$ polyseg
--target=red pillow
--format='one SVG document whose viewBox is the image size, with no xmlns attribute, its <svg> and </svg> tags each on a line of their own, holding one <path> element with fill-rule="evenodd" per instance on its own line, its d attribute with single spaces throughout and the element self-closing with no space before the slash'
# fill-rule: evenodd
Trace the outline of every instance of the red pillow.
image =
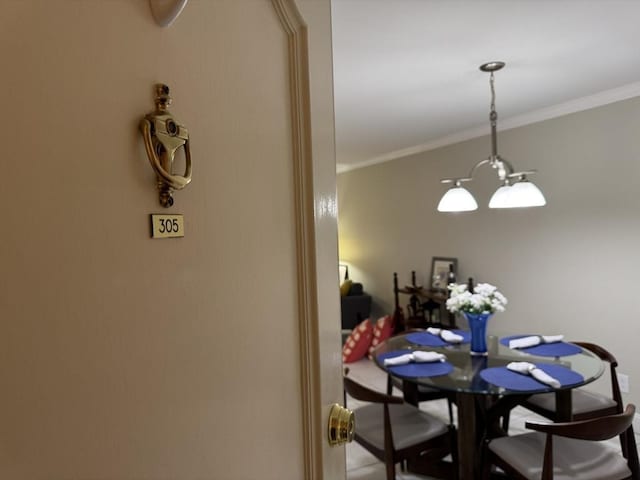
<svg viewBox="0 0 640 480">
<path fill-rule="evenodd" d="M 373 336 L 373 328 L 369 319 L 366 319 L 354 328 L 344 345 L 342 353 L 343 363 L 352 363 L 364 357 L 368 350 Z"/>
<path fill-rule="evenodd" d="M 373 329 L 373 337 L 370 346 L 368 350 L 368 354 L 371 355 L 375 347 L 390 337 L 393 331 L 393 318 L 391 315 L 387 315 L 378 319 Z"/>
</svg>

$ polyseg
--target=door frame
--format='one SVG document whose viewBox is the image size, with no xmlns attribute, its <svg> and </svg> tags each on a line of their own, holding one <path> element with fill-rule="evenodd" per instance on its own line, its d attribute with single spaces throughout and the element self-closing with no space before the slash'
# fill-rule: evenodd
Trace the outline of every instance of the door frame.
<svg viewBox="0 0 640 480">
<path fill-rule="evenodd" d="M 295 0 L 271 0 L 288 38 L 289 56 L 289 75 L 291 103 L 292 137 L 297 268 L 300 366 L 303 447 L 305 480 L 319 480 L 331 472 L 331 479 L 340 480 L 336 475 L 346 475 L 344 448 L 331 451 L 328 445 L 327 426 L 329 409 L 334 402 L 340 402 L 342 396 L 339 318 L 331 319 L 321 319 L 319 312 L 319 295 L 324 302 L 323 281 L 335 283 L 335 311 L 339 313 L 337 274 L 338 267 L 336 190 L 333 103 L 333 91 L 330 87 L 331 116 L 330 138 L 322 139 L 329 141 L 333 161 L 330 166 L 332 172 L 327 176 L 323 165 L 314 162 L 315 147 L 312 143 L 311 73 L 309 31 Z M 328 235 L 333 237 L 334 243 L 335 271 L 332 277 L 317 266 L 318 243 Z M 320 338 L 327 328 L 335 335 L 335 348 L 328 347 Z M 322 223 L 317 221 L 317 204 L 334 205 L 325 209 Z M 329 21 L 327 31 L 319 31 L 317 36 L 328 35 L 324 40 L 331 50 L 331 33 Z M 324 194 L 313 188 L 322 177 Z M 329 119 L 313 117 L 315 127 Z M 327 199 L 326 189 L 330 189 L 333 199 Z M 332 63 L 330 59 L 326 67 L 332 73 Z M 324 5 L 330 10 L 329 0 Z M 327 215 L 333 222 L 326 223 Z"/>
</svg>

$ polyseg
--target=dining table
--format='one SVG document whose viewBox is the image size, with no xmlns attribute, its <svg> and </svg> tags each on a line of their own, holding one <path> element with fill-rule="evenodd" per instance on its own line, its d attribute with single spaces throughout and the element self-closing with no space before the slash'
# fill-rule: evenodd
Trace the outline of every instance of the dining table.
<svg viewBox="0 0 640 480">
<path fill-rule="evenodd" d="M 605 367 L 601 359 L 591 352 L 577 345 L 562 340 L 524 348 L 509 348 L 510 340 L 536 335 L 531 333 L 503 336 L 487 336 L 487 351 L 485 355 L 472 355 L 469 347 L 470 333 L 464 330 L 449 330 L 458 336 L 456 343 L 443 340 L 449 336 L 422 330 L 417 330 L 396 335 L 381 343 L 373 352 L 372 358 L 376 365 L 393 377 L 402 380 L 404 399 L 415 404 L 417 388 L 422 387 L 443 392 L 449 396 L 457 407 L 457 431 L 458 473 L 461 480 L 478 479 L 481 470 L 482 446 L 485 440 L 507 434 L 502 427 L 500 420 L 530 395 L 540 393 L 555 392 L 559 420 L 571 421 L 571 390 L 594 381 L 603 374 Z M 515 372 L 506 367 L 514 362 L 530 362 L 560 383 L 552 387 L 526 374 Z M 394 357 L 404 356 L 416 351 L 436 352 L 445 355 L 440 361 L 428 362 L 410 362 L 398 365 L 389 365 Z M 423 468 L 417 460 L 409 467 L 416 473 L 428 473 L 428 465 Z"/>
</svg>

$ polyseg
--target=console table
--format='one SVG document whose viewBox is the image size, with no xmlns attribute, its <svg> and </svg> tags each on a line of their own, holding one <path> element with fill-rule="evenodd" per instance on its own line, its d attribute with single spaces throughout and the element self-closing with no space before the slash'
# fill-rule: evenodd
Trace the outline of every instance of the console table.
<svg viewBox="0 0 640 480">
<path fill-rule="evenodd" d="M 416 280 L 415 271 L 412 271 L 411 284 L 399 289 L 397 273 L 395 271 L 393 279 L 395 308 L 396 319 L 399 315 L 402 317 L 404 329 L 433 327 L 456 328 L 456 317 L 446 309 L 446 302 L 448 298 L 448 294 L 444 292 L 425 288 L 416 284 Z M 402 308 L 400 305 L 400 295 L 409 295 L 409 302 L 407 306 L 407 315 L 405 319 L 402 315 Z"/>
</svg>

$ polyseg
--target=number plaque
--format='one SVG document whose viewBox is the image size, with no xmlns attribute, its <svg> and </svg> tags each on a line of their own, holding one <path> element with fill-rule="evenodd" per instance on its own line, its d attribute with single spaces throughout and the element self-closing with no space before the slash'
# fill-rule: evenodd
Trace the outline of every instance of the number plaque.
<svg viewBox="0 0 640 480">
<path fill-rule="evenodd" d="M 169 238 L 184 237 L 184 224 L 183 215 L 179 214 L 165 215 L 167 214 L 150 214 L 151 222 L 151 238 Z"/>
</svg>

